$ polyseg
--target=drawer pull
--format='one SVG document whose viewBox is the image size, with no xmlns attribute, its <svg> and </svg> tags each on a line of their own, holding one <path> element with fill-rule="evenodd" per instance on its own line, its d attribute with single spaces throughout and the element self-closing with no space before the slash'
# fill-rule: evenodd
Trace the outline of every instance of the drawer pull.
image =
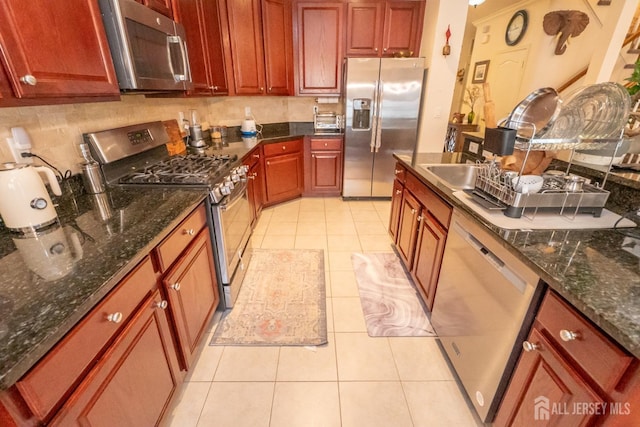
<svg viewBox="0 0 640 427">
<path fill-rule="evenodd" d="M 417 217 L 417 221 L 420 222 L 425 218 L 421 215 Z"/>
<path fill-rule="evenodd" d="M 194 229 L 184 229 L 183 232 L 183 234 L 190 235 L 188 236 L 193 236 L 195 233 Z"/>
<path fill-rule="evenodd" d="M 253 154 L 252 156 L 255 158 L 259 159 L 260 157 L 260 155 L 258 154 Z"/>
<path fill-rule="evenodd" d="M 325 142 L 324 145 L 326 148 L 328 145 L 328 143 Z"/>
<path fill-rule="evenodd" d="M 283 145 L 282 148 L 283 151 L 286 150 L 286 146 Z"/>
<path fill-rule="evenodd" d="M 525 352 L 531 352 L 537 350 L 541 349 L 540 348 L 539 344 L 533 343 L 528 341 L 524 341 L 522 345 Z"/>
<path fill-rule="evenodd" d="M 254 175 L 250 174 L 246 176 L 247 179 L 251 179 L 253 180 L 257 177 Z"/>
<path fill-rule="evenodd" d="M 179 291 L 181 287 L 180 283 L 178 282 L 175 283 L 171 285 L 170 284 L 170 288 L 176 291 Z"/>
<path fill-rule="evenodd" d="M 413 215 L 415 215 L 417 211 L 415 210 L 417 209 L 411 209 L 412 216 Z"/>
<path fill-rule="evenodd" d="M 37 79 L 32 75 L 28 74 L 23 76 L 19 79 L 23 84 L 34 86 L 37 84 Z"/>
<path fill-rule="evenodd" d="M 402 193 L 402 191 L 400 190 L 396 190 L 396 194 L 398 194 L 398 195 Z"/>
<path fill-rule="evenodd" d="M 161 300 L 163 301 L 156 302 L 154 306 L 154 307 L 159 308 L 163 310 L 165 310 L 168 306 L 168 302 L 165 300 Z"/>
<path fill-rule="evenodd" d="M 123 314 L 120 312 L 117 312 L 107 315 L 107 320 L 110 322 L 116 323 L 116 324 L 121 322 L 123 318 Z"/>
<path fill-rule="evenodd" d="M 577 339 L 580 338 L 580 334 L 577 332 L 562 329 L 559 333 L 561 339 L 566 342 L 572 341 Z"/>
<path fill-rule="evenodd" d="M 401 173 L 402 171 L 403 170 L 399 170 L 395 169 L 394 171 L 394 175 L 395 173 L 396 175 Z"/>
</svg>

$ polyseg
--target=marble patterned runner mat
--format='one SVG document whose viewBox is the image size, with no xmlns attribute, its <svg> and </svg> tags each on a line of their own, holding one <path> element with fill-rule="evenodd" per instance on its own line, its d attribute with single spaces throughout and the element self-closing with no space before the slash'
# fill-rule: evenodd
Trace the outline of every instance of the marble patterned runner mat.
<svg viewBox="0 0 640 427">
<path fill-rule="evenodd" d="M 359 289 L 361 303 L 369 336 L 437 336 L 426 314 L 426 310 L 416 290 L 408 278 L 398 258 L 395 253 L 352 253 L 352 260 Z"/>
<path fill-rule="evenodd" d="M 243 283 L 234 307 L 225 312 L 209 345 L 286 345 L 307 346 L 327 344 L 326 294 L 323 250 L 272 250 L 254 249 Z"/>
</svg>

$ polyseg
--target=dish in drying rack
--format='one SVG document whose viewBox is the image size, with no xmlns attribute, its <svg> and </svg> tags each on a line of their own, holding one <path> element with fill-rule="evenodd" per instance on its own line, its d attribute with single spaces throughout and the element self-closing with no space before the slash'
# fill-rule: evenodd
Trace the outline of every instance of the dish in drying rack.
<svg viewBox="0 0 640 427">
<path fill-rule="evenodd" d="M 538 89 L 529 94 L 525 99 L 518 103 L 509 116 L 504 126 L 518 131 L 517 136 L 525 138 L 540 137 L 551 127 L 561 111 L 561 100 L 556 90 L 549 87 Z"/>
</svg>

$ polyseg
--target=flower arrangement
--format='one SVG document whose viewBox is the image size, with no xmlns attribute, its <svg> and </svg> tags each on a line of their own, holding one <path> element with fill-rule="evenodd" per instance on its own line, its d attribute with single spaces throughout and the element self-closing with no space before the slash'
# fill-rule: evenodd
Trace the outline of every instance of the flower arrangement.
<svg viewBox="0 0 640 427">
<path fill-rule="evenodd" d="M 476 85 L 471 86 L 466 88 L 466 95 L 463 101 L 464 104 L 469 106 L 471 111 L 468 113 L 467 118 L 469 124 L 472 124 L 475 118 L 475 113 L 474 109 L 476 101 L 482 96 L 481 93 L 480 87 Z"/>
</svg>

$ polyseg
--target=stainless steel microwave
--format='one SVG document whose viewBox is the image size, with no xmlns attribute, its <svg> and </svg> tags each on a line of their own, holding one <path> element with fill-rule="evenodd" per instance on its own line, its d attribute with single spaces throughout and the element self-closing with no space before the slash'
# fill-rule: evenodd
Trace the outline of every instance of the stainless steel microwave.
<svg viewBox="0 0 640 427">
<path fill-rule="evenodd" d="M 186 90 L 192 87 L 184 27 L 165 16 L 133 0 L 98 0 L 114 65 L 121 91 L 157 91 Z"/>
</svg>

